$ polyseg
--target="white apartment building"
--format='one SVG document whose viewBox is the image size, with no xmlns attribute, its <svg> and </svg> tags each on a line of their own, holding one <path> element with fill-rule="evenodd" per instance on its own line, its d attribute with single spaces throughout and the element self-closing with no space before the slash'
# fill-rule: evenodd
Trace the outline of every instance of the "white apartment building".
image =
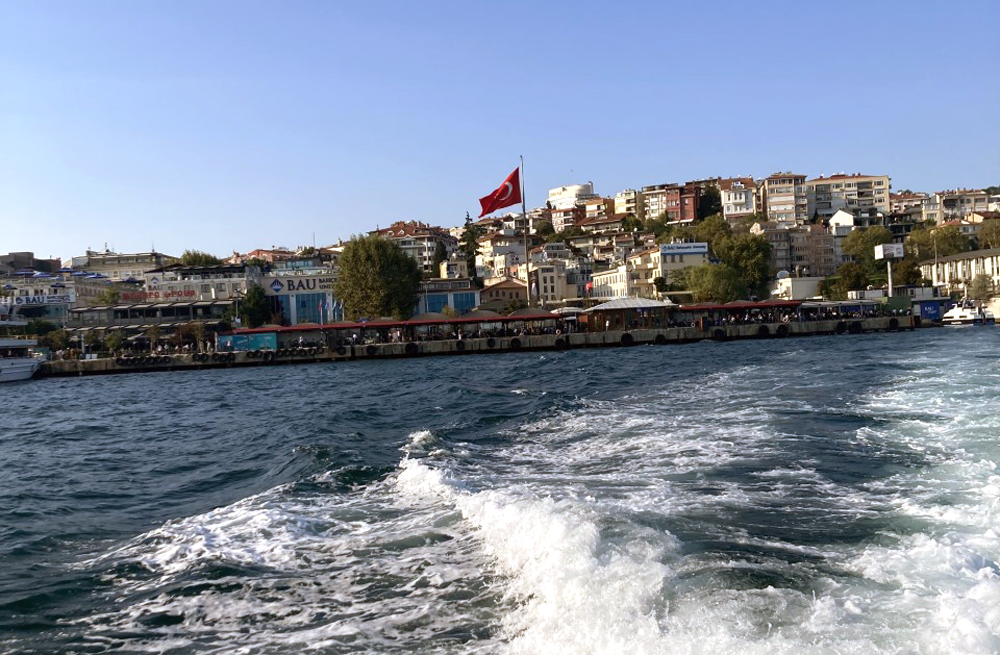
<svg viewBox="0 0 1000 655">
<path fill-rule="evenodd" d="M 770 176 L 762 182 L 760 195 L 763 212 L 771 221 L 789 221 L 803 224 L 810 219 L 808 199 L 805 184 L 805 175 L 794 174 L 789 172 L 779 172 Z"/>
<path fill-rule="evenodd" d="M 592 182 L 582 184 L 569 185 L 556 188 L 550 189 L 548 193 L 548 202 L 552 209 L 565 209 L 584 204 L 586 201 L 597 197 L 594 191 Z"/>
<path fill-rule="evenodd" d="M 871 225 L 890 213 L 891 209 L 890 194 L 890 177 L 885 175 L 878 176 L 864 175 L 859 173 L 849 174 L 840 173 L 826 177 L 822 176 L 805 182 L 808 219 L 827 220 L 840 210 L 848 211 L 858 219 L 864 219 L 864 225 Z"/>
<path fill-rule="evenodd" d="M 720 179 L 718 185 L 720 193 L 724 218 L 730 223 L 753 216 L 757 210 L 757 186 L 753 179 L 749 177 L 731 178 Z"/>
<path fill-rule="evenodd" d="M 941 288 L 944 295 L 954 292 L 966 294 L 974 278 L 980 274 L 986 275 L 991 279 L 994 289 L 1000 289 L 1000 249 L 983 249 L 924 261 L 919 264 L 922 276 L 932 281 L 933 286 Z"/>
<path fill-rule="evenodd" d="M 98 273 L 113 281 L 136 280 L 144 280 L 146 272 L 161 268 L 179 262 L 178 258 L 154 251 L 141 253 L 117 253 L 109 251 L 99 252 L 87 250 L 84 256 L 72 258 L 72 268 L 79 270 L 85 270 L 91 273 Z"/>
<path fill-rule="evenodd" d="M 531 280 L 531 296 L 533 300 L 548 303 L 565 300 L 568 296 L 567 274 L 565 265 L 560 259 L 541 264 L 530 264 L 529 276 Z"/>
<path fill-rule="evenodd" d="M 592 297 L 604 300 L 631 297 L 631 282 L 626 263 L 605 271 L 592 273 Z"/>
</svg>

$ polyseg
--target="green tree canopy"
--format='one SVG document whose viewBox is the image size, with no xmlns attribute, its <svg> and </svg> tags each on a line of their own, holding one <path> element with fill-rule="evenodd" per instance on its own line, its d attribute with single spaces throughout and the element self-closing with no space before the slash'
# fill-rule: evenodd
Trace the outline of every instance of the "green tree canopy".
<svg viewBox="0 0 1000 655">
<path fill-rule="evenodd" d="M 961 233 L 957 227 L 949 226 L 932 229 L 916 229 L 909 234 L 904 244 L 907 253 L 911 254 L 919 261 L 925 261 L 936 257 L 943 257 L 969 251 L 971 244 L 969 238 Z"/>
<path fill-rule="evenodd" d="M 979 234 L 980 247 L 988 249 L 1000 248 L 1000 219 L 991 219 L 982 222 Z"/>
<path fill-rule="evenodd" d="M 716 213 L 707 217 L 694 225 L 684 229 L 684 236 L 691 238 L 697 241 L 708 243 L 710 250 L 715 256 L 719 256 L 718 250 L 723 241 L 732 236 L 732 231 L 730 226 L 721 214 Z"/>
<path fill-rule="evenodd" d="M 448 255 L 446 247 L 442 241 L 438 241 L 436 247 L 432 265 L 433 267 L 432 276 L 436 278 L 439 274 L 439 267 L 441 263 L 447 260 Z"/>
<path fill-rule="evenodd" d="M 907 256 L 893 264 L 893 278 L 894 284 L 903 285 L 919 285 L 923 278 L 919 268 L 918 262 L 914 257 Z"/>
<path fill-rule="evenodd" d="M 823 294 L 831 299 L 838 300 L 843 300 L 847 298 L 847 291 L 865 289 L 869 283 L 868 273 L 861 264 L 853 262 L 848 262 L 841 265 L 834 276 L 829 277 L 824 283 Z"/>
<path fill-rule="evenodd" d="M 474 279 L 478 279 L 476 273 L 476 258 L 479 253 L 478 239 L 482 237 L 485 231 L 483 227 L 473 223 L 470 216 L 467 214 L 463 233 L 460 241 L 459 250 L 462 254 L 466 262 L 468 270 L 469 276 Z"/>
<path fill-rule="evenodd" d="M 688 268 L 686 276 L 687 288 L 691 291 L 696 302 L 714 302 L 723 303 L 747 297 L 747 290 L 739 271 L 725 264 L 702 264 L 704 265 Z"/>
<path fill-rule="evenodd" d="M 272 312 L 270 304 L 262 287 L 255 284 L 250 284 L 240 307 L 240 313 L 242 320 L 246 327 L 258 327 L 269 321 Z"/>
<path fill-rule="evenodd" d="M 886 228 L 879 225 L 861 229 L 855 229 L 846 236 L 841 244 L 843 253 L 852 257 L 869 276 L 875 274 L 877 267 L 886 268 L 883 262 L 876 263 L 874 251 L 876 245 L 891 243 L 893 234 Z"/>
<path fill-rule="evenodd" d="M 722 212 L 721 194 L 719 189 L 715 186 L 710 186 L 702 192 L 699 199 L 698 218 L 703 219 L 712 215 L 719 214 Z"/>
<path fill-rule="evenodd" d="M 972 300 L 987 300 L 992 296 L 993 288 L 992 280 L 990 276 L 983 273 L 978 273 L 972 280 L 969 286 L 968 295 Z"/>
<path fill-rule="evenodd" d="M 399 245 L 378 235 L 354 236 L 345 246 L 340 261 L 340 272 L 335 291 L 344 304 L 346 316 L 352 321 L 362 317 L 373 318 L 390 315 L 401 320 L 411 317 L 416 303 L 421 277 L 417 262 L 403 252 Z"/>
<path fill-rule="evenodd" d="M 185 266 L 201 266 L 218 265 L 222 264 L 222 259 L 208 253 L 196 250 L 185 250 L 180 259 L 180 263 Z"/>
<path fill-rule="evenodd" d="M 722 263 L 739 272 L 743 286 L 748 294 L 761 298 L 768 296 L 768 285 L 770 278 L 770 259 L 772 247 L 762 235 L 741 234 L 735 236 L 718 240 L 716 247 L 716 254 Z"/>
<path fill-rule="evenodd" d="M 544 239 L 545 238 L 555 233 L 555 231 L 551 221 L 547 220 L 540 220 L 536 225 L 535 233 Z"/>
<path fill-rule="evenodd" d="M 622 222 L 622 227 L 623 231 L 637 231 L 643 229 L 644 226 L 642 221 L 638 219 L 635 215 L 630 213 L 631 214 L 626 215 Z"/>
</svg>

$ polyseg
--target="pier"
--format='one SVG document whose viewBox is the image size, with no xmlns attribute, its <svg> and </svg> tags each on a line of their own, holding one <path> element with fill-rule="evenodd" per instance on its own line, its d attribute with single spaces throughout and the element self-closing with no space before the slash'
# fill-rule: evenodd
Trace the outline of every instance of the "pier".
<svg viewBox="0 0 1000 655">
<path fill-rule="evenodd" d="M 212 353 L 160 354 L 152 353 L 129 357 L 52 361 L 44 363 L 38 377 L 59 377 L 163 371 L 197 370 L 297 364 L 453 355 L 482 355 L 516 352 L 555 351 L 570 349 L 682 344 L 706 340 L 729 341 L 752 339 L 778 339 L 807 336 L 828 335 L 844 338 L 871 332 L 895 332 L 919 328 L 919 317 L 906 315 L 826 320 L 717 325 L 706 322 L 695 326 L 500 336 L 376 343 L 338 343 L 328 337 L 323 344 L 300 347 L 291 342 L 275 348 Z"/>
</svg>

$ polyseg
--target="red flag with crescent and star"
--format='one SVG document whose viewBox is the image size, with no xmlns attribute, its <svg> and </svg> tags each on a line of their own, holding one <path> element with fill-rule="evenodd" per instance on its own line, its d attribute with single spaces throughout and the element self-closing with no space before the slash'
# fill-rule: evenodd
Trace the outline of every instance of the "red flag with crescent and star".
<svg viewBox="0 0 1000 655">
<path fill-rule="evenodd" d="M 482 211 L 479 217 L 480 218 L 497 210 L 521 202 L 521 194 L 519 178 L 519 168 L 516 168 L 495 191 L 480 199 Z"/>
</svg>

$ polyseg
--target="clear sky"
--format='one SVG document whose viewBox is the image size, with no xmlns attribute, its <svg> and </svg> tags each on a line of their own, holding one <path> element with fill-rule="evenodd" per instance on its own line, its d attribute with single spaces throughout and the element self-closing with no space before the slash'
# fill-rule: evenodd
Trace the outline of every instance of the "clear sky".
<svg viewBox="0 0 1000 655">
<path fill-rule="evenodd" d="M 0 253 L 30 249 L 38 255 L 68 257 L 108 246 L 122 253 L 155 249 L 177 255 L 189 247 L 220 255 L 275 245 L 324 245 L 404 218 L 451 226 L 479 213 L 478 198 L 496 188 L 524 155 L 528 206 L 543 205 L 548 188 L 591 180 L 605 196 L 629 187 L 722 175 L 765 175 L 784 169 L 812 176 L 843 171 L 892 175 L 893 189 L 931 190 L 1000 184 L 1000 1 L 737 2 L 361 2 L 225 0 L 0 0 Z"/>
</svg>

